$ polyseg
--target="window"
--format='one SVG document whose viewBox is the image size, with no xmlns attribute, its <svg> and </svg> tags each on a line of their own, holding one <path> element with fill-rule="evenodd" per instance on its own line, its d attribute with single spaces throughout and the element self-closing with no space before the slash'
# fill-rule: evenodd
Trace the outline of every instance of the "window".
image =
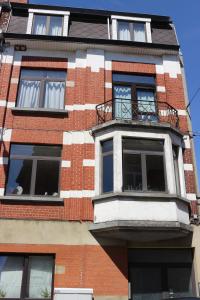
<svg viewBox="0 0 200 300">
<path fill-rule="evenodd" d="M 163 145 L 163 141 L 159 140 L 147 140 L 143 139 L 123 138 L 123 189 L 126 191 L 154 191 L 156 192 L 161 191 L 165 191 L 165 183 L 164 164 Z"/>
<path fill-rule="evenodd" d="M 47 35 L 58 36 L 62 36 L 63 28 L 63 18 L 62 16 L 46 15 L 35 14 L 34 17 L 32 32 L 33 34 L 40 35 Z"/>
<path fill-rule="evenodd" d="M 156 104 L 155 99 L 155 77 L 153 76 L 132 75 L 128 74 L 115 73 L 113 76 L 113 91 L 114 105 L 113 109 L 114 113 L 114 117 L 118 119 L 125 119 L 129 120 L 134 119 L 143 121 L 147 120 L 152 121 L 157 120 Z"/>
<path fill-rule="evenodd" d="M 18 92 L 17 107 L 28 108 L 34 108 L 57 109 L 63 109 L 64 107 L 65 84 L 66 78 L 66 71 L 42 70 L 38 70 L 22 69 L 20 79 L 19 91 Z"/>
<path fill-rule="evenodd" d="M 113 191 L 113 141 L 111 138 L 110 140 L 104 141 L 103 141 L 101 145 L 102 147 L 102 192 L 104 193 Z"/>
<path fill-rule="evenodd" d="M 59 146 L 25 145 L 13 144 L 11 145 L 8 178 L 6 189 L 6 195 L 17 195 L 50 196 L 54 197 L 58 196 L 59 192 L 59 176 L 61 151 L 61 147 Z"/>
<path fill-rule="evenodd" d="M 142 42 L 146 42 L 146 30 L 145 28 L 146 26 L 144 22 L 134 22 L 118 21 L 118 39 L 120 40 L 131 41 Z"/>
<path fill-rule="evenodd" d="M 179 168 L 178 156 L 179 148 L 178 146 L 173 145 L 172 150 L 173 148 L 173 152 L 174 168 L 175 176 L 176 188 L 176 192 L 179 196 L 180 194 L 180 183 Z"/>
<path fill-rule="evenodd" d="M 10 299 L 14 298 L 25 299 L 25 298 L 32 299 L 44 299 L 52 297 L 52 286 L 53 282 L 52 278 L 54 262 L 54 258 L 52 256 L 40 255 L 27 255 L 23 256 L 19 255 L 0 255 L 0 298 Z"/>
</svg>

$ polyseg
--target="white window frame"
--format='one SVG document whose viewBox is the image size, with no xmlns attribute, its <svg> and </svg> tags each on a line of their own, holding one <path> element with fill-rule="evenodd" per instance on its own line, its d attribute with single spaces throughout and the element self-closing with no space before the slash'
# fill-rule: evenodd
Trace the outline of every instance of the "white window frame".
<svg viewBox="0 0 200 300">
<path fill-rule="evenodd" d="M 174 138 L 168 134 L 155 133 L 141 132 L 130 132 L 120 130 L 100 135 L 95 138 L 95 195 L 97 196 L 102 195 L 102 167 L 101 160 L 102 156 L 101 151 L 101 143 L 109 139 L 113 139 L 113 193 L 123 192 L 123 178 L 122 155 L 122 139 L 126 137 L 146 139 L 158 139 L 164 141 L 164 157 L 166 177 L 166 191 L 162 193 L 165 193 L 175 195 L 177 194 L 176 189 L 176 183 L 174 165 L 173 156 L 172 145 L 178 146 L 179 177 L 180 181 L 180 195 L 185 198 L 186 196 L 185 180 L 184 175 L 184 168 L 182 150 L 182 145 L 181 140 Z M 149 196 L 151 193 L 149 191 Z"/>
<path fill-rule="evenodd" d="M 63 16 L 63 29 L 62 36 L 68 36 L 68 32 L 69 20 L 70 13 L 69 11 L 65 11 L 49 10 L 31 9 L 28 10 L 29 14 L 27 26 L 27 30 L 26 33 L 28 34 L 32 34 L 32 30 L 34 19 L 34 14 L 38 14 L 54 16 L 56 15 Z"/>
<path fill-rule="evenodd" d="M 146 35 L 147 43 L 152 43 L 151 26 L 151 18 L 146 18 L 132 17 L 120 16 L 116 15 L 112 15 L 111 17 L 112 23 L 112 38 L 113 40 L 117 40 L 118 38 L 118 21 L 137 22 L 141 22 L 145 23 Z"/>
</svg>

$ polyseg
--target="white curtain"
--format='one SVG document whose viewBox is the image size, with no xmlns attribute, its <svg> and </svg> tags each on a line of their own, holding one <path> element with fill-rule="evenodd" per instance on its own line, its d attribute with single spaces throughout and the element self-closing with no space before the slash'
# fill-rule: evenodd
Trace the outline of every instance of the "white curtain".
<svg viewBox="0 0 200 300">
<path fill-rule="evenodd" d="M 34 18 L 34 26 L 33 33 L 39 35 L 45 35 L 46 33 L 46 16 L 40 15 L 35 15 Z"/>
<path fill-rule="evenodd" d="M 118 22 L 118 27 L 119 39 L 121 40 L 125 40 L 130 41 L 131 39 L 130 31 L 129 27 L 129 23 L 127 22 Z"/>
<path fill-rule="evenodd" d="M 40 83 L 39 81 L 21 80 L 20 84 L 20 88 L 18 98 L 18 107 L 25 107 L 34 108 L 38 106 L 39 94 L 40 87 Z"/>
<path fill-rule="evenodd" d="M 29 287 L 28 289 L 29 293 L 28 297 L 31 298 L 50 298 L 51 296 L 52 276 L 52 266 L 53 260 L 52 262 L 52 257 L 44 256 L 31 256 L 29 260 Z"/>
<path fill-rule="evenodd" d="M 145 32 L 145 26 L 144 28 L 145 24 L 143 23 L 139 23 L 135 22 L 134 24 L 133 22 L 134 32 L 134 41 L 140 42 L 144 42 L 146 41 Z"/>
<path fill-rule="evenodd" d="M 5 256 L 1 256 L 0 259 L 0 287 L 1 297 L 4 293 L 6 299 L 7 298 L 20 298 L 22 280 L 23 258 L 21 257 Z"/>
<path fill-rule="evenodd" d="M 47 108 L 52 109 L 50 108 L 63 109 L 64 107 L 64 100 L 65 84 L 66 83 L 57 81 L 59 82 L 48 81 L 46 84 L 45 93 L 45 98 L 44 107 Z"/>
<path fill-rule="evenodd" d="M 50 26 L 49 35 L 57 36 L 61 36 L 62 34 L 62 17 L 51 16 L 50 21 Z"/>
<path fill-rule="evenodd" d="M 154 92 L 152 91 L 138 90 L 137 93 L 138 106 L 138 110 L 141 112 L 146 112 L 155 113 L 155 105 Z"/>
<path fill-rule="evenodd" d="M 131 98 L 131 89 L 130 87 L 122 86 L 115 86 L 114 89 L 115 107 L 115 116 L 116 118 L 125 119 L 131 119 L 132 117 Z"/>
</svg>

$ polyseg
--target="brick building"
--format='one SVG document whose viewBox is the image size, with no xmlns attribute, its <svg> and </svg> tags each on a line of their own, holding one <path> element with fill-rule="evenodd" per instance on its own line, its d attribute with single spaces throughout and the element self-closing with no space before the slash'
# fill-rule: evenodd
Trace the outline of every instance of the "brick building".
<svg viewBox="0 0 200 300">
<path fill-rule="evenodd" d="M 183 63 L 173 23 L 169 17 L 161 16 L 27 4 L 23 0 L 14 3 L 2 2 L 0 19 L 1 35 L 0 114 L 1 139 L 0 152 L 0 298 L 29 299 L 54 298 L 58 300 L 128 300 L 165 299 L 169 297 L 199 295 L 200 269 L 200 241 L 199 236 L 197 193 L 193 147 L 189 134 L 191 127 L 186 111 L 187 99 Z"/>
</svg>

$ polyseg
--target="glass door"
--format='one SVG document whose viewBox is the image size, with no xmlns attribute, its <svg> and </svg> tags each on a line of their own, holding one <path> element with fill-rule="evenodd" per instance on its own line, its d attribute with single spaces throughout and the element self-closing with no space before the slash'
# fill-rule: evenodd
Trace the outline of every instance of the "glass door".
<svg viewBox="0 0 200 300">
<path fill-rule="evenodd" d="M 117 119 L 127 120 L 131 120 L 132 118 L 131 91 L 131 86 L 115 85 L 114 88 L 114 118 Z"/>
</svg>

